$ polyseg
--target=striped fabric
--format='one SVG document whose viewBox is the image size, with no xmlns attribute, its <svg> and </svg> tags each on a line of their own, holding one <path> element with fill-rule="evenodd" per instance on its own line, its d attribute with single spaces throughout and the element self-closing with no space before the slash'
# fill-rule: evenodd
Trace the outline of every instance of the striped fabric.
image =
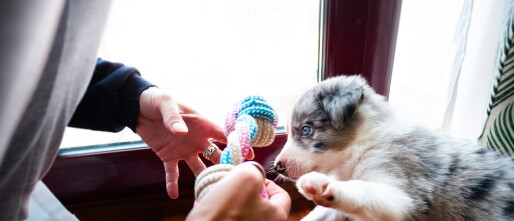
<svg viewBox="0 0 514 221">
<path fill-rule="evenodd" d="M 514 40 L 513 36 L 514 26 L 514 22 L 513 13 L 510 13 L 507 25 L 508 29 L 503 40 L 503 48 L 500 54 L 498 68 L 490 103 L 487 111 L 488 115 L 488 118 L 482 134 L 479 139 L 481 143 L 494 150 L 498 151 L 511 156 L 514 160 L 514 75 Z"/>
</svg>

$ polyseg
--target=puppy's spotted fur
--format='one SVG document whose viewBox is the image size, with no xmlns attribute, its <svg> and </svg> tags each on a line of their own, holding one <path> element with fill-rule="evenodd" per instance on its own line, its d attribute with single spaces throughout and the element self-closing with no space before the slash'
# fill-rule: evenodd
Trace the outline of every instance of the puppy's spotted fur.
<svg viewBox="0 0 514 221">
<path fill-rule="evenodd" d="M 363 78 L 356 76 L 344 76 L 325 80 L 305 93 L 296 104 L 288 130 L 288 141 L 275 161 L 276 169 L 284 175 L 296 180 L 299 191 L 307 198 L 313 200 L 318 206 L 303 220 L 481 220 L 514 220 L 514 165 L 510 159 L 488 150 L 474 142 L 454 139 L 449 137 L 400 120 L 392 111 L 382 96 L 376 94 Z"/>
</svg>

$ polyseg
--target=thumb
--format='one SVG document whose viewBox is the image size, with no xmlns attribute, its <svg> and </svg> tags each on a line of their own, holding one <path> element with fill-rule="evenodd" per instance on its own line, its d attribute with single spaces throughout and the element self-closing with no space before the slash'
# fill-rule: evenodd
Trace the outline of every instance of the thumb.
<svg viewBox="0 0 514 221">
<path fill-rule="evenodd" d="M 160 102 L 159 107 L 159 109 L 162 115 L 164 125 L 171 133 L 179 135 L 187 134 L 188 133 L 188 129 L 185 123 L 180 114 L 178 104 L 171 98 L 167 99 L 164 99 Z"/>
</svg>

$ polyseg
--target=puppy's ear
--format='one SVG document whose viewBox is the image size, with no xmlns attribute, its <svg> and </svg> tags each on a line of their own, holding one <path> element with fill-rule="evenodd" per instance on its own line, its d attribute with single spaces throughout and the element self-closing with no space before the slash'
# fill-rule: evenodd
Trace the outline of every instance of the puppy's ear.
<svg viewBox="0 0 514 221">
<path fill-rule="evenodd" d="M 359 77 L 340 77 L 336 78 L 330 79 L 319 85 L 315 93 L 318 100 L 328 116 L 333 127 L 337 130 L 342 130 L 346 124 L 350 121 L 363 98 L 363 84 L 365 84 L 364 80 Z"/>
</svg>

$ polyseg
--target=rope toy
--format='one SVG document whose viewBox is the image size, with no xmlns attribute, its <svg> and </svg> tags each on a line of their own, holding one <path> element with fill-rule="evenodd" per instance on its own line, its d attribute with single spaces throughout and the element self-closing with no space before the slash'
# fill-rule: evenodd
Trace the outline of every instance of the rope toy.
<svg viewBox="0 0 514 221">
<path fill-rule="evenodd" d="M 247 96 L 240 103 L 235 105 L 231 112 L 227 114 L 225 121 L 224 133 L 227 138 L 227 147 L 222 151 L 220 164 L 214 165 L 201 172 L 195 182 L 195 196 L 196 200 L 201 199 L 208 191 L 212 186 L 230 172 L 234 166 L 241 164 L 246 159 L 251 147 L 264 147 L 270 145 L 273 141 L 275 137 L 275 130 L 278 124 L 278 118 L 275 112 L 265 99 L 259 96 Z M 263 186 L 263 189 L 260 195 L 267 199 L 269 198 Z"/>
</svg>

